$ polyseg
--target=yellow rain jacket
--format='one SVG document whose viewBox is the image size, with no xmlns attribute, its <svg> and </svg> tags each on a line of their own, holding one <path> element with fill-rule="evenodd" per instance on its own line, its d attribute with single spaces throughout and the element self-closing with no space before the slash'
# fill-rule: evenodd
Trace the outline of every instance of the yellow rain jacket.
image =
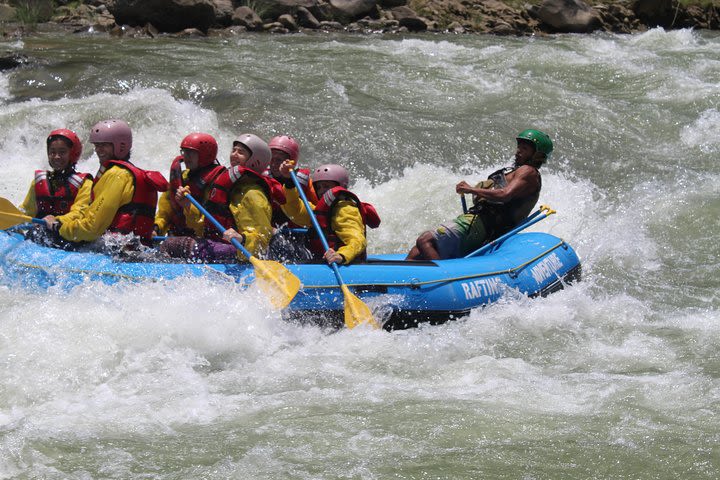
<svg viewBox="0 0 720 480">
<path fill-rule="evenodd" d="M 330 219 L 330 228 L 344 245 L 335 250 L 345 258 L 345 264 L 349 264 L 367 249 L 367 242 L 365 232 L 365 226 L 359 209 L 353 201 L 340 199 L 334 206 Z M 294 223 L 313 229 L 312 222 L 296 188 L 284 188 L 286 200 L 283 210 Z"/>
<path fill-rule="evenodd" d="M 271 223 L 272 215 L 272 206 L 263 186 L 250 178 L 242 178 L 235 185 L 231 193 L 229 208 L 234 219 L 236 230 L 245 236 L 244 246 L 253 256 L 265 256 L 273 231 Z M 238 256 L 240 260 L 246 261 L 245 256 L 238 252 Z"/>
<path fill-rule="evenodd" d="M 112 166 L 102 176 L 94 186 L 94 199 L 90 205 L 82 211 L 81 215 L 75 218 L 69 218 L 57 217 L 62 223 L 59 232 L 64 239 L 75 242 L 84 241 L 93 241 L 103 235 L 112 223 L 120 207 L 131 202 L 134 194 L 134 178 L 130 171 L 122 167 Z"/>
<path fill-rule="evenodd" d="M 168 190 L 162 193 L 158 202 L 158 207 L 155 218 L 154 223 L 158 227 L 160 235 L 166 235 L 169 229 L 172 224 L 172 220 L 175 213 L 172 205 L 171 198 L 175 195 L 175 191 Z M 194 205 L 190 204 L 182 209 L 186 226 L 194 232 L 194 236 L 199 237 L 203 237 L 205 218 Z M 191 170 L 187 169 L 182 172 L 183 183 L 187 183 L 187 178 Z M 203 201 L 199 197 L 198 201 Z"/>
</svg>

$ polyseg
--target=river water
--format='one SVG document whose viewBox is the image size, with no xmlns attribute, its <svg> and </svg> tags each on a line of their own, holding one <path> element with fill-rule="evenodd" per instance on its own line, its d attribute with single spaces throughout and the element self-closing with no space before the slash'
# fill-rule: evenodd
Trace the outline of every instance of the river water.
<svg viewBox="0 0 720 480">
<path fill-rule="evenodd" d="M 711 479 L 720 477 L 720 162 L 720 36 L 715 32 L 655 30 L 640 34 L 512 38 L 484 36 L 440 36 L 250 35 L 227 39 L 116 39 L 46 35 L 0 42 L 4 51 L 28 55 L 27 66 L 0 74 L 0 196 L 21 203 L 35 168 L 45 168 L 44 139 L 51 128 L 72 127 L 86 142 L 91 124 L 112 117 L 127 119 L 134 131 L 133 160 L 141 166 L 166 172 L 184 134 L 200 130 L 216 135 L 225 164 L 235 135 L 249 131 L 265 137 L 288 133 L 299 139 L 305 165 L 338 162 L 350 167 L 354 191 L 378 208 L 384 223 L 369 235 L 370 252 L 406 252 L 419 232 L 457 214 L 461 208 L 452 187 L 461 179 L 476 181 L 511 161 L 516 133 L 531 126 L 550 133 L 556 151 L 544 168 L 541 201 L 559 212 L 534 227 L 566 239 L 583 259 L 584 282 L 543 299 L 509 298 L 454 322 L 393 333 L 357 329 L 336 332 L 285 322 L 253 293 L 212 278 L 110 286 L 88 283 L 68 292 L 0 287 L 0 478 L 47 479 L 247 479 L 588 479 Z M 98 161 L 87 142 L 79 170 L 95 173 Z"/>
</svg>

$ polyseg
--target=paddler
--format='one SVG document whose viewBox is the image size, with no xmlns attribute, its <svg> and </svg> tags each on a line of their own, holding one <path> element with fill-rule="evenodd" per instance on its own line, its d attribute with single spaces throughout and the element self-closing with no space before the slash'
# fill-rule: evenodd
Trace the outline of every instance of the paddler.
<svg viewBox="0 0 720 480">
<path fill-rule="evenodd" d="M 168 188 L 168 182 L 159 172 L 143 170 L 132 163 L 130 159 L 132 144 L 132 133 L 128 124 L 123 120 L 112 119 L 99 122 L 91 128 L 90 141 L 94 146 L 100 165 L 94 184 L 92 202 L 74 218 L 64 218 L 51 215 L 45 217 L 47 227 L 69 242 L 92 242 L 107 232 L 125 235 L 132 234 L 145 244 L 151 244 L 158 193 Z"/>
<path fill-rule="evenodd" d="M 66 129 L 59 129 L 51 131 L 46 141 L 48 162 L 52 170 L 37 170 L 21 208 L 28 216 L 44 218 L 49 215 L 62 216 L 69 218 L 75 217 L 82 208 L 90 203 L 92 192 L 92 176 L 87 173 L 76 172 L 75 168 L 82 151 L 82 144 L 77 136 L 73 131 Z"/>
<path fill-rule="evenodd" d="M 205 238 L 196 240 L 186 237 L 182 245 L 172 238 L 165 241 L 173 248 L 162 247 L 166 252 L 173 256 L 181 256 L 203 262 L 218 262 L 227 263 L 235 260 L 246 261 L 245 257 L 230 244 L 232 238 L 236 239 L 255 257 L 265 257 L 272 232 L 272 202 L 285 203 L 281 185 L 269 176 L 264 175 L 271 158 L 271 152 L 266 142 L 255 134 L 242 134 L 234 140 L 230 158 L 231 167 L 220 174 L 212 184 L 204 204 L 205 208 L 227 229 L 219 233 L 211 222 L 205 221 L 203 234 Z"/>
<path fill-rule="evenodd" d="M 543 132 L 533 129 L 526 129 L 516 136 L 517 146 L 513 165 L 494 172 L 487 179 L 473 187 L 463 180 L 454 187 L 457 194 L 473 194 L 473 205 L 467 212 L 455 218 L 452 223 L 441 225 L 435 229 L 421 234 L 407 256 L 407 260 L 432 260 L 462 257 L 507 232 L 524 220 L 538 201 L 541 189 L 540 168 L 550 156 L 553 150 L 553 144 L 549 136 Z"/>
<path fill-rule="evenodd" d="M 293 222 L 310 228 L 310 249 L 314 258 L 341 265 L 364 260 L 367 248 L 366 227 L 377 228 L 381 222 L 376 210 L 371 204 L 363 202 L 347 188 L 350 180 L 348 171 L 340 165 L 326 164 L 316 168 L 311 175 L 313 189 L 318 200 L 314 206 L 313 211 L 328 243 L 329 249 L 325 250 L 319 237 L 312 224 L 307 211 L 294 184 L 285 182 L 285 195 L 287 200 L 285 211 Z M 281 166 L 281 177 L 291 179 L 290 172 L 294 167 L 294 162 L 287 160 Z"/>
<path fill-rule="evenodd" d="M 165 235 L 202 237 L 204 230 L 204 217 L 189 201 L 184 194 L 189 193 L 200 202 L 205 201 L 216 178 L 227 169 L 217 161 L 218 144 L 215 138 L 210 134 L 198 132 L 193 132 L 184 137 L 180 144 L 181 155 L 177 156 L 172 162 L 170 172 L 170 188 L 160 196 L 157 212 L 155 218 L 155 230 L 158 235 Z M 182 168 L 182 162 L 186 168 Z"/>
<path fill-rule="evenodd" d="M 272 218 L 273 236 L 270 242 L 268 254 L 269 258 L 275 259 L 285 262 L 307 260 L 312 258 L 308 243 L 308 237 L 306 233 L 301 233 L 298 225 L 290 219 L 284 211 L 285 206 L 273 201 L 273 213 Z M 281 165 L 288 160 L 294 162 L 296 176 L 307 198 L 312 205 L 316 204 L 318 200 L 312 185 L 310 169 L 299 168 L 298 163 L 300 156 L 300 146 L 296 139 L 287 135 L 274 136 L 269 142 L 269 145 L 272 155 L 267 174 L 287 187 L 294 186 L 292 179 L 283 177 L 280 170 Z"/>
<path fill-rule="evenodd" d="M 75 168 L 82 152 L 82 144 L 76 133 L 67 129 L 57 129 L 50 132 L 46 140 L 46 149 L 48 162 L 52 170 L 36 170 L 28 192 L 20 208 L 26 215 L 47 219 L 51 216 L 56 217 L 61 221 L 66 221 L 81 216 L 80 211 L 92 201 L 92 194 L 93 180 L 90 174 L 77 172 Z M 28 238 L 36 242 L 57 246 L 62 246 L 48 237 L 44 228 L 33 228 L 28 234 Z"/>
</svg>

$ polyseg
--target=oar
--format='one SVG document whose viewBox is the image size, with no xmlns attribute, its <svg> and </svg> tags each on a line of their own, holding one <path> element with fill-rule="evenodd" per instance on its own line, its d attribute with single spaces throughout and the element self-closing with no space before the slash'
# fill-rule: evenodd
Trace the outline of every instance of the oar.
<svg viewBox="0 0 720 480">
<path fill-rule="evenodd" d="M 0 196 L 0 229 L 3 230 L 19 224 L 31 222 L 41 224 L 45 224 L 45 220 L 38 218 L 34 218 L 23 213 L 18 209 L 8 200 Z"/>
<path fill-rule="evenodd" d="M 301 283 L 299 279 L 283 265 L 275 261 L 265 260 L 261 260 L 253 256 L 237 239 L 233 238 L 231 242 L 236 248 L 246 256 L 255 269 L 255 277 L 259 286 L 270 298 L 272 304 L 278 308 L 283 308 L 289 305 L 299 290 Z M 224 233 L 226 228 L 220 224 L 191 194 L 186 194 L 186 198 L 204 215 L 206 219 L 209 219 L 220 233 Z"/>
<path fill-rule="evenodd" d="M 550 207 L 542 204 L 537 212 L 526 218 L 524 222 L 510 231 L 499 237 L 491 242 L 472 252 L 465 256 L 464 258 L 468 258 L 481 255 L 499 245 L 508 238 L 551 215 L 557 212 Z"/>
<path fill-rule="evenodd" d="M 4 230 L 12 227 L 30 222 L 38 224 L 45 224 L 44 220 L 40 218 L 34 218 L 24 214 L 18 209 L 8 200 L 0 196 L 0 230 Z M 162 241 L 166 239 L 166 236 L 154 236 L 152 241 Z"/>
<path fill-rule="evenodd" d="M 351 329 L 361 324 L 368 324 L 377 329 L 381 326 L 374 318 L 368 306 L 352 293 L 344 282 L 339 271 L 337 263 L 330 263 L 338 283 L 344 296 L 344 321 L 346 326 Z M 327 241 L 319 225 L 312 209 L 294 171 L 292 169 L 290 173 L 293 181 L 304 204 L 308 214 L 319 237 L 325 250 L 330 249 Z"/>
<path fill-rule="evenodd" d="M 467 214 L 468 213 L 468 209 L 466 199 L 464 194 L 460 194 L 461 203 L 463 212 L 463 214 Z"/>
</svg>

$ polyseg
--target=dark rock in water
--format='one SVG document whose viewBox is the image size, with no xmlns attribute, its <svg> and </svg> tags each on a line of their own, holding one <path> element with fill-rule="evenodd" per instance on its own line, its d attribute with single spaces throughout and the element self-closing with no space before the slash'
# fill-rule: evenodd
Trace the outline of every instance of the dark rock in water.
<svg viewBox="0 0 720 480">
<path fill-rule="evenodd" d="M 351 22 L 362 18 L 377 10 L 375 0 L 329 0 L 331 17 L 346 22 Z"/>
<path fill-rule="evenodd" d="M 263 21 L 250 7 L 244 6 L 239 6 L 234 12 L 232 19 L 232 24 L 245 27 L 247 30 L 256 31 L 262 30 Z"/>
<path fill-rule="evenodd" d="M 580 0 L 545 0 L 538 11 L 538 16 L 541 22 L 549 26 L 557 32 L 570 33 L 589 33 L 600 28 L 602 23 L 599 13 Z"/>
<path fill-rule="evenodd" d="M 108 9 L 118 24 L 127 24 L 132 26 L 143 25 L 150 23 L 156 26 L 159 30 L 169 32 L 178 32 L 190 28 L 195 28 L 206 31 L 217 22 L 218 14 L 215 3 L 211 0 L 108 0 L 107 5 Z"/>
<path fill-rule="evenodd" d="M 28 63 L 28 57 L 23 55 L 15 54 L 11 54 L 0 57 L 0 71 L 3 71 L 12 69 Z"/>
<path fill-rule="evenodd" d="M 410 8 L 406 6 L 399 6 L 390 10 L 395 20 L 397 20 L 400 26 L 406 28 L 411 31 L 423 31 L 427 30 L 427 24 L 419 15 Z"/>
<path fill-rule="evenodd" d="M 305 28 L 316 29 L 320 29 L 320 22 L 308 9 L 304 7 L 299 7 L 296 13 L 299 25 Z"/>
<path fill-rule="evenodd" d="M 635 14 L 642 22 L 650 27 L 654 27 L 658 26 L 665 27 L 670 27 L 675 16 L 676 8 L 672 5 L 676 2 L 672 0 L 633 0 L 631 7 Z"/>
</svg>

